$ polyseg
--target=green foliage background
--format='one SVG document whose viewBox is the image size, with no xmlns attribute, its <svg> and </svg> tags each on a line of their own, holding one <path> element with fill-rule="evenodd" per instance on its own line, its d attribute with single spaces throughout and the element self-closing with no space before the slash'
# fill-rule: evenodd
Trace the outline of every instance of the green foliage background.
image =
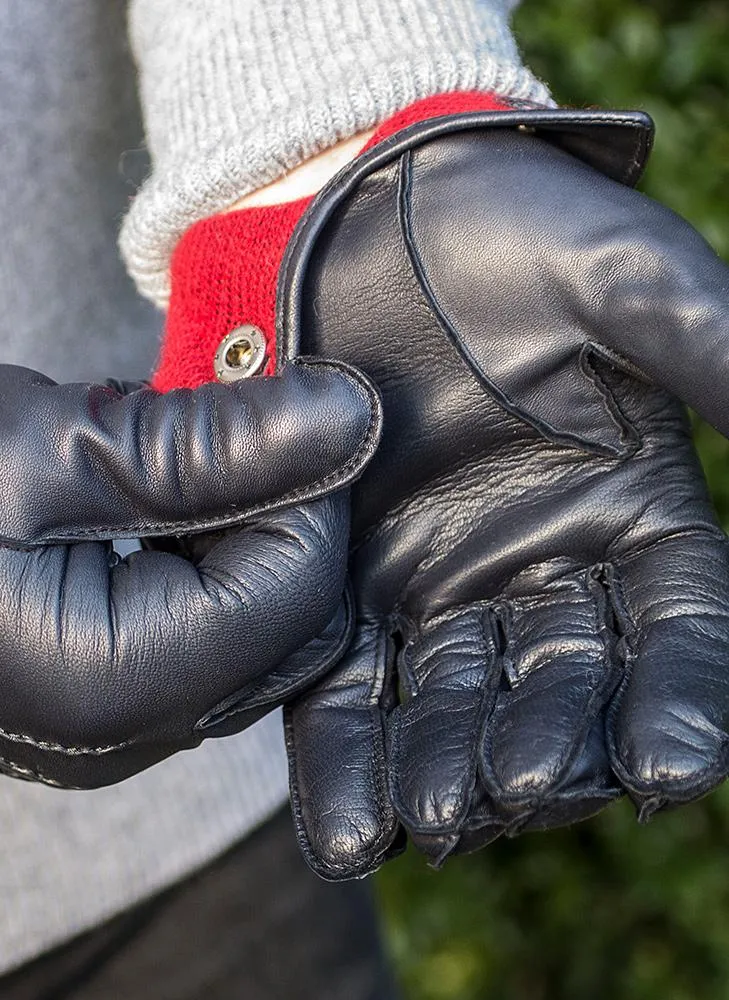
<svg viewBox="0 0 729 1000">
<path fill-rule="evenodd" d="M 628 802 L 619 803 L 596 818 L 571 829 L 501 841 L 472 857 L 451 860 L 443 872 L 434 873 L 411 851 L 377 876 L 390 945 L 409 1000 L 729 1000 L 729 785 L 697 804 L 656 818 L 648 826 L 638 827 Z M 729 260 L 729 1 L 717 0 L 525 0 L 516 18 L 516 33 L 529 66 L 551 85 L 555 98 L 563 104 L 646 109 L 656 120 L 658 141 L 642 188 L 690 219 Z M 697 426 L 697 440 L 719 513 L 729 529 L 729 444 L 705 426 Z"/>
</svg>

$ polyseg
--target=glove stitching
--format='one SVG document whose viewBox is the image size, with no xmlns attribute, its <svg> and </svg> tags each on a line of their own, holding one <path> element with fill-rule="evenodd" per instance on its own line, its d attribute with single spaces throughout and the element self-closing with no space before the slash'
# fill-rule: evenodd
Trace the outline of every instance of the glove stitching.
<svg viewBox="0 0 729 1000">
<path fill-rule="evenodd" d="M 102 755 L 134 745 L 135 741 L 129 740 L 118 743 L 95 747 L 75 746 L 68 746 L 54 742 L 37 739 L 29 735 L 21 733 L 16 733 L 0 728 L 0 736 L 12 742 L 30 745 L 38 749 L 72 755 Z"/>
<path fill-rule="evenodd" d="M 405 684 L 405 690 L 410 697 L 417 697 L 421 690 L 420 680 L 411 665 L 411 657 L 413 642 L 412 638 L 404 645 L 397 666 L 397 674 L 401 684 Z M 418 631 L 411 628 L 408 632 Z"/>
<path fill-rule="evenodd" d="M 630 129 L 634 134 L 634 142 L 629 164 L 625 167 L 620 175 L 620 182 L 628 186 L 632 186 L 636 177 L 640 172 L 650 148 L 651 135 L 642 124 L 630 119 L 620 117 L 613 112 L 609 112 L 610 118 L 597 116 L 589 117 L 580 117 L 579 124 L 596 125 L 618 125 Z M 555 123 L 548 123 L 553 128 Z"/>
<path fill-rule="evenodd" d="M 650 134 L 641 126 L 636 123 L 618 119 L 618 123 L 633 129 L 636 138 L 630 163 L 624 170 L 621 176 L 621 182 L 630 187 L 639 177 L 650 149 Z"/>
<path fill-rule="evenodd" d="M 611 584 L 615 595 L 614 603 L 615 609 L 623 625 L 625 648 L 624 677 L 609 706 L 606 715 L 606 736 L 611 764 L 622 784 L 630 791 L 635 791 L 618 748 L 615 732 L 615 723 L 626 691 L 632 677 L 637 656 L 634 643 L 638 631 L 631 601 L 618 570 Z M 660 542 L 654 542 L 648 548 L 652 548 Z M 678 536 L 685 533 L 679 531 Z"/>
<path fill-rule="evenodd" d="M 632 185 L 634 176 L 641 168 L 649 149 L 649 143 L 650 135 L 642 124 L 630 119 L 618 117 L 612 111 L 609 118 L 595 116 L 591 118 L 587 117 L 579 119 L 580 124 L 596 125 L 615 124 L 631 129 L 635 136 L 635 141 L 629 165 L 625 168 L 620 176 L 622 184 Z"/>
<path fill-rule="evenodd" d="M 41 772 L 18 764 L 0 755 L 0 764 L 3 764 L 14 773 L 10 776 L 18 777 L 18 775 L 25 779 L 39 782 L 46 785 L 66 790 L 83 790 L 81 787 L 63 783 L 46 776 Z"/>
<path fill-rule="evenodd" d="M 375 650 L 375 661 L 376 667 L 374 671 L 368 697 L 369 704 L 373 707 L 378 707 L 383 694 L 384 686 L 387 675 L 388 636 L 384 629 L 380 628 L 378 632 Z"/>
</svg>

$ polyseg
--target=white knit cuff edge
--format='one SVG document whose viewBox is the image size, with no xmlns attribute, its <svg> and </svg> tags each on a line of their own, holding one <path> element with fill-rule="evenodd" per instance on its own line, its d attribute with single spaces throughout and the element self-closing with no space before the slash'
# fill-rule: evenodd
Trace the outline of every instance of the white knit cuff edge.
<svg viewBox="0 0 729 1000">
<path fill-rule="evenodd" d="M 493 59 L 465 59 L 461 58 L 414 66 L 411 59 L 398 66 L 384 65 L 369 73 L 364 102 L 362 87 L 355 85 L 327 95 L 318 109 L 305 108 L 289 114 L 251 134 L 233 136 L 209 152 L 202 161 L 197 150 L 193 159 L 167 162 L 159 166 L 139 190 L 122 225 L 119 244 L 125 264 L 140 293 L 161 308 L 167 307 L 170 295 L 169 261 L 181 236 L 193 223 L 222 211 L 247 194 L 278 179 L 296 166 L 332 145 L 375 126 L 421 98 L 459 90 L 480 90 L 508 99 L 523 100 L 547 107 L 555 106 L 547 88 L 526 67 L 500 64 Z M 334 121 L 347 123 L 335 128 Z"/>
</svg>

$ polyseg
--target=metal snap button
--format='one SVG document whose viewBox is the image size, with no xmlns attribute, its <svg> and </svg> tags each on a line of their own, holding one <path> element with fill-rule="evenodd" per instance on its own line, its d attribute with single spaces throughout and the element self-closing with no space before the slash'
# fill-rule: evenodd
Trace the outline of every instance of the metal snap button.
<svg viewBox="0 0 729 1000">
<path fill-rule="evenodd" d="M 234 329 L 223 339 L 217 349 L 214 360 L 214 368 L 217 379 L 222 382 L 233 382 L 256 375 L 262 367 L 265 359 L 266 341 L 263 333 L 258 327 L 248 324 Z"/>
</svg>

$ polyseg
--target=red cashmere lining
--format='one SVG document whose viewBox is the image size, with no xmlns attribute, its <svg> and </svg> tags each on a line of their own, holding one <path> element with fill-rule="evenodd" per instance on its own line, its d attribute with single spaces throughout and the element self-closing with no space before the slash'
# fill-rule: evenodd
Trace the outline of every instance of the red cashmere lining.
<svg viewBox="0 0 729 1000">
<path fill-rule="evenodd" d="M 171 296 L 159 363 L 151 384 L 161 392 L 180 387 L 192 388 L 215 379 L 213 360 L 219 343 L 235 327 L 249 323 L 259 327 L 265 334 L 267 342 L 266 374 L 272 374 L 275 364 L 275 304 L 278 273 L 287 244 L 301 216 L 312 199 L 312 196 L 277 205 L 244 209 L 211 217 L 192 225 L 179 241 L 171 260 Z M 394 115 L 382 124 L 364 148 L 368 149 L 410 124 L 438 116 L 475 110 L 509 110 L 509 105 L 495 95 L 475 91 L 444 94 L 420 100 Z"/>
</svg>

